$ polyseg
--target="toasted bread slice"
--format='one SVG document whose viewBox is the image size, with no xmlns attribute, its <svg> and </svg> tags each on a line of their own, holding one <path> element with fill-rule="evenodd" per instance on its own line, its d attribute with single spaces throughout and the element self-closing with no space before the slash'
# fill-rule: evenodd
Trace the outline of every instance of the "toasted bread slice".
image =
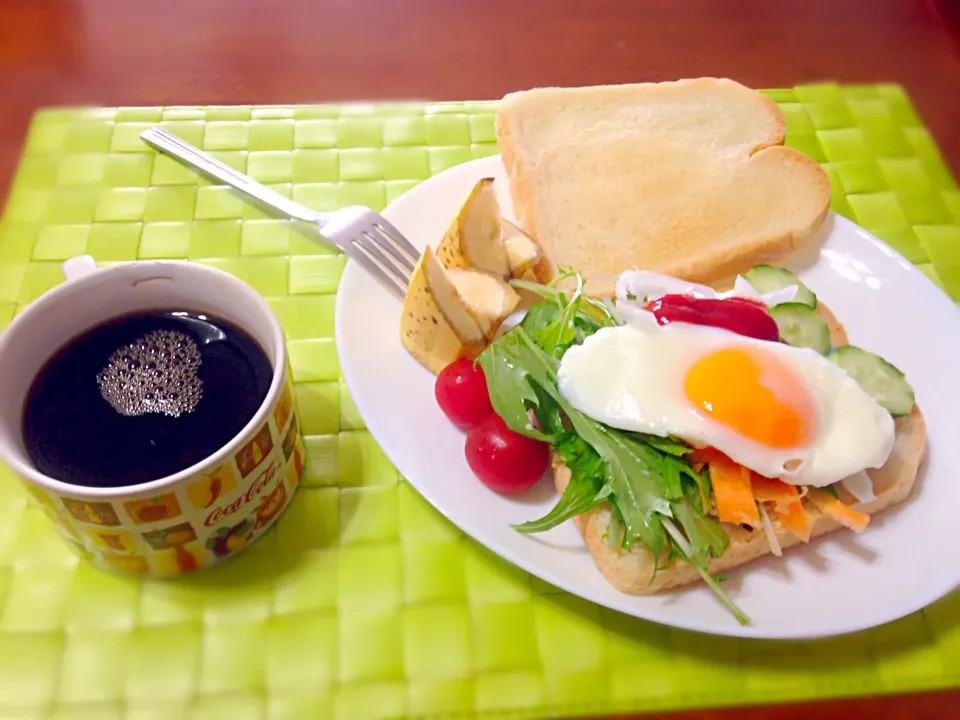
<svg viewBox="0 0 960 720">
<path fill-rule="evenodd" d="M 575 517 L 574 521 L 599 569 L 612 585 L 625 593 L 643 595 L 698 581 L 702 578 L 694 567 L 679 559 L 658 570 L 651 583 L 654 565 L 652 552 L 636 545 L 628 552 L 609 546 L 605 536 L 610 520 L 610 507 L 606 503 Z M 867 471 L 873 481 L 876 499 L 867 503 L 851 503 L 852 507 L 871 516 L 902 502 L 911 494 L 925 449 L 926 431 L 924 419 L 918 407 L 914 406 L 911 413 L 895 420 L 896 438 L 890 457 L 882 467 Z M 715 575 L 772 552 L 766 534 L 762 529 L 749 530 L 740 526 L 724 523 L 723 527 L 731 540 L 723 555 L 708 562 L 708 570 Z M 809 503 L 804 506 L 814 519 L 812 537 L 824 535 L 841 527 L 836 521 L 822 514 Z M 832 344 L 836 346 L 846 344 L 846 334 L 842 326 L 827 308 L 819 303 L 818 310 L 830 327 Z M 552 466 L 556 488 L 561 492 L 569 480 L 570 472 L 555 455 Z M 775 518 L 772 522 L 781 547 L 785 549 L 801 542 L 794 535 L 787 532 Z"/>
<path fill-rule="evenodd" d="M 588 269 L 590 276 L 613 277 L 626 268 L 639 267 L 699 282 L 714 282 L 798 249 L 822 223 L 829 207 L 830 187 L 825 172 L 813 159 L 784 145 L 784 120 L 776 104 L 765 96 L 731 80 L 702 78 L 675 82 L 577 88 L 545 88 L 509 94 L 500 103 L 496 117 L 496 134 L 510 186 L 510 194 L 519 225 L 539 241 L 552 265 Z M 591 293 L 610 292 L 593 280 Z"/>
</svg>

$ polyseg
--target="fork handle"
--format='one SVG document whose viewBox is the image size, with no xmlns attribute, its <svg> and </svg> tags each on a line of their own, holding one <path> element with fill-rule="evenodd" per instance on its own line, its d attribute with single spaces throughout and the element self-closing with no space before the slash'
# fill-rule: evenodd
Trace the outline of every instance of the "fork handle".
<svg viewBox="0 0 960 720">
<path fill-rule="evenodd" d="M 313 223 L 322 222 L 326 216 L 296 202 L 265 186 L 178 137 L 157 126 L 141 132 L 141 138 L 149 144 L 271 207 L 276 210 L 292 218 Z"/>
</svg>

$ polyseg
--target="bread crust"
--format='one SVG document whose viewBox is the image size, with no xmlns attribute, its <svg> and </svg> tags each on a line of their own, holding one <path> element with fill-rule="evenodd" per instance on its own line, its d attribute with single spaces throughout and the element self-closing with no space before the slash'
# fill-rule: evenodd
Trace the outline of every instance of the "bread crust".
<svg viewBox="0 0 960 720">
<path fill-rule="evenodd" d="M 505 97 L 498 105 L 494 120 L 494 127 L 503 166 L 509 181 L 508 185 L 514 216 L 519 226 L 536 240 L 540 237 L 531 210 L 531 199 L 530 184 L 525 164 L 517 161 L 517 153 L 516 136 L 510 120 L 509 110 L 511 94 Z M 548 282 L 555 272 L 544 251 L 535 271 L 540 282 Z"/>
<path fill-rule="evenodd" d="M 749 245 L 745 244 L 729 249 L 713 247 L 693 258 L 679 260 L 672 264 L 665 265 L 660 271 L 665 274 L 707 284 L 735 275 L 757 264 L 767 264 L 801 249 L 802 241 L 811 237 L 824 221 L 829 210 L 830 188 L 827 176 L 818 163 L 806 155 L 792 148 L 782 146 L 783 138 L 781 134 L 778 143 L 772 140 L 755 151 L 752 156 L 774 152 L 781 153 L 792 161 L 808 167 L 818 183 L 822 208 L 819 213 L 809 218 L 809 222 L 784 234 L 754 237 Z M 776 112 L 780 114 L 779 109 L 774 105 Z"/>
<path fill-rule="evenodd" d="M 757 264 L 768 263 L 797 250 L 822 224 L 829 210 L 830 188 L 826 174 L 817 162 L 801 152 L 784 146 L 785 122 L 777 104 L 768 97 L 758 92 L 753 92 L 752 97 L 771 118 L 771 129 L 767 137 L 759 138 L 749 152 L 751 159 L 767 153 L 776 153 L 783 162 L 795 162 L 805 167 L 805 173 L 816 186 L 819 210 L 804 222 L 783 232 L 746 237 L 743 241 L 727 247 L 712 245 L 649 269 L 696 282 L 711 283 L 733 276 Z M 509 184 L 509 192 L 517 223 L 534 238 L 542 238 L 535 207 L 535 194 L 530 169 L 519 153 L 514 101 L 524 93 L 511 93 L 502 99 L 495 116 L 495 132 Z M 667 83 L 643 83 L 632 86 L 636 88 L 668 85 L 727 84 L 743 87 L 731 80 L 711 78 L 696 78 Z M 536 276 L 544 281 L 556 275 L 556 267 L 545 259 Z M 600 279 L 592 284 L 591 293 L 602 294 L 613 291 Z"/>
<path fill-rule="evenodd" d="M 610 520 L 610 505 L 606 503 L 572 518 L 599 570 L 614 587 L 628 594 L 645 595 L 702 580 L 694 566 L 678 559 L 658 570 L 652 580 L 654 566 L 652 553 L 646 548 L 635 546 L 628 552 L 608 546 L 606 535 Z M 890 457 L 882 467 L 867 471 L 873 481 L 876 499 L 867 503 L 857 503 L 850 497 L 842 498 L 858 510 L 871 516 L 905 501 L 913 489 L 926 446 L 926 428 L 923 416 L 918 406 L 914 405 L 910 414 L 895 420 L 896 437 Z M 772 552 L 766 534 L 762 529 L 749 530 L 736 525 L 722 523 L 729 538 L 729 545 L 722 556 L 708 561 L 708 570 L 714 574 L 726 571 Z M 821 536 L 843 527 L 834 520 L 822 514 L 808 503 L 806 509 L 814 519 L 812 537 Z M 837 346 L 847 343 L 847 336 L 842 326 L 828 308 L 818 303 L 818 311 L 830 327 L 832 345 Z M 570 472 L 554 453 L 551 464 L 556 488 L 561 493 L 569 480 Z M 783 529 L 778 519 L 771 519 L 779 543 L 784 550 L 799 543 L 800 539 Z"/>
</svg>

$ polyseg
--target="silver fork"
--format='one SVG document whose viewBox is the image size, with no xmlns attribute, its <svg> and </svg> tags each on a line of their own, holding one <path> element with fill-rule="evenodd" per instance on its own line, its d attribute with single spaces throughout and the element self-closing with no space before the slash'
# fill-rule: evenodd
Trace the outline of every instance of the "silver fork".
<svg viewBox="0 0 960 720">
<path fill-rule="evenodd" d="M 362 266 L 390 290 L 402 298 L 420 254 L 396 228 L 372 209 L 360 206 L 350 206 L 331 213 L 320 213 L 293 201 L 265 186 L 178 137 L 157 126 L 141 132 L 141 138 L 152 146 L 225 183 L 289 217 L 315 224 L 321 234 Z"/>
</svg>

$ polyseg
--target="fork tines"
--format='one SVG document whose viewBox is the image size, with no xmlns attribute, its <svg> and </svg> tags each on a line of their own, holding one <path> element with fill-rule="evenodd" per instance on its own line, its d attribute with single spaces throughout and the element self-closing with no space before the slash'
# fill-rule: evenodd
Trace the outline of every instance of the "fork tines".
<svg viewBox="0 0 960 720">
<path fill-rule="evenodd" d="M 375 276 L 391 290 L 403 298 L 420 254 L 399 231 L 384 219 L 371 211 L 369 221 L 352 236 L 344 248 L 350 256 Z"/>
</svg>

